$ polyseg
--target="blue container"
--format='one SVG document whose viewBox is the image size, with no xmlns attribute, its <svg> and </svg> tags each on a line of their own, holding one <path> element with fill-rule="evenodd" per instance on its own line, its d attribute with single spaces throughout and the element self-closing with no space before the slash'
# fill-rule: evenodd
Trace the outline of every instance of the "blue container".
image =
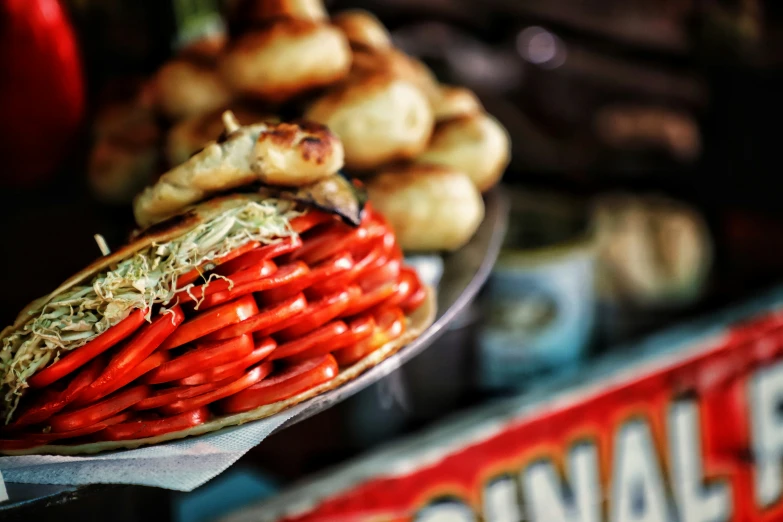
<svg viewBox="0 0 783 522">
<path fill-rule="evenodd" d="M 596 320 L 594 277 L 596 254 L 593 237 L 589 230 L 586 209 L 581 203 L 545 194 L 518 192 L 512 194 L 511 219 L 505 245 L 487 285 L 483 299 L 485 323 L 479 335 L 479 382 L 481 387 L 489 389 L 521 389 L 530 384 L 533 377 L 575 370 L 584 358 L 592 337 Z"/>
</svg>

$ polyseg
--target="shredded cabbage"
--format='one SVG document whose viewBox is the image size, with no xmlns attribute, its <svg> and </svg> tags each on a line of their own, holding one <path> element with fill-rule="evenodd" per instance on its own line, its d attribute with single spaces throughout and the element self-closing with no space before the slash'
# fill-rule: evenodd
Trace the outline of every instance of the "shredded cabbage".
<svg viewBox="0 0 783 522">
<path fill-rule="evenodd" d="M 177 288 L 176 281 L 179 276 L 197 268 L 207 271 L 215 267 L 209 262 L 250 241 L 272 243 L 296 234 L 289 225 L 289 220 L 299 214 L 291 203 L 280 200 L 269 199 L 262 201 L 245 201 L 173 240 L 151 245 L 106 271 L 97 274 L 88 284 L 76 286 L 59 295 L 31 314 L 37 316 L 20 329 L 4 338 L 0 352 L 0 387 L 5 399 L 3 409 L 5 420 L 9 422 L 27 385 L 27 381 L 37 370 L 58 359 L 67 352 L 83 345 L 127 317 L 134 309 L 148 309 L 150 318 L 152 305 L 175 305 L 175 295 L 181 291 L 189 291 L 193 283 Z"/>
</svg>

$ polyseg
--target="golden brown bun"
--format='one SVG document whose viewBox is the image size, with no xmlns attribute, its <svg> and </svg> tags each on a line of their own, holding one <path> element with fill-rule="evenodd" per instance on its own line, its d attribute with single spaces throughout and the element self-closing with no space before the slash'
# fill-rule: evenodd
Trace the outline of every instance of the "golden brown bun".
<svg viewBox="0 0 783 522">
<path fill-rule="evenodd" d="M 289 186 L 302 186 L 310 184 L 336 173 L 343 167 L 344 153 L 340 140 L 326 127 L 317 123 L 304 121 L 294 123 L 281 123 L 260 134 L 255 147 L 252 168 L 258 172 L 259 179 L 267 184 Z"/>
<path fill-rule="evenodd" d="M 169 131 L 166 142 L 166 158 L 171 166 L 178 165 L 188 160 L 192 155 L 200 150 L 208 143 L 217 139 L 225 129 L 222 117 L 224 111 L 222 109 L 202 115 L 194 116 L 183 120 L 174 125 Z M 280 118 L 269 114 L 265 114 L 239 106 L 232 106 L 231 110 L 240 125 L 249 125 L 263 122 L 278 123 Z"/>
<path fill-rule="evenodd" d="M 441 85 L 438 90 L 439 94 L 433 106 L 436 122 L 442 122 L 461 117 L 470 116 L 483 111 L 483 107 L 480 101 L 472 91 L 466 88 L 447 85 Z"/>
<path fill-rule="evenodd" d="M 475 233 L 484 216 L 484 204 L 480 194 L 468 176 L 450 168 L 431 165 L 409 165 L 385 170 L 368 182 L 367 187 L 371 203 L 390 223 L 404 251 L 448 251 L 455 250 L 465 245 Z"/>
<path fill-rule="evenodd" d="M 346 76 L 350 70 L 351 52 L 346 37 L 335 27 L 305 20 L 280 19 L 261 29 L 241 36 L 227 51 L 221 62 L 221 72 L 227 83 L 234 89 L 250 97 L 277 102 L 281 102 L 303 92 L 337 82 Z"/>
<path fill-rule="evenodd" d="M 360 9 L 349 10 L 339 13 L 332 18 L 332 23 L 343 31 L 351 44 L 359 44 L 370 48 L 379 49 L 386 49 L 392 46 L 391 37 L 385 26 L 375 16 L 368 12 Z"/>
<path fill-rule="evenodd" d="M 410 81 L 420 89 L 426 96 L 432 105 L 439 99 L 439 90 L 437 80 L 431 70 L 422 62 L 392 47 L 386 48 L 373 48 L 362 45 L 354 45 L 353 50 L 353 58 L 351 71 L 353 75 L 364 76 L 380 73 L 387 74 Z"/>
<path fill-rule="evenodd" d="M 328 20 L 328 14 L 321 0 L 250 0 L 243 3 L 238 10 L 241 16 L 249 20 L 253 23 L 265 22 L 279 18 L 291 18 L 318 22 L 322 22 Z"/>
<path fill-rule="evenodd" d="M 443 165 L 458 169 L 468 174 L 480 191 L 484 192 L 497 183 L 510 160 L 510 139 L 506 131 L 495 118 L 485 113 L 479 113 L 474 115 L 455 119 L 439 124 L 436 128 L 431 141 L 426 151 L 416 158 L 416 162 Z"/>
<path fill-rule="evenodd" d="M 335 173 L 343 166 L 343 150 L 340 141 L 323 126 L 309 122 L 297 124 L 283 123 L 276 125 L 263 123 L 242 127 L 227 113 L 225 139 L 211 142 L 185 162 L 168 171 L 153 185 L 146 188 L 134 201 L 134 213 L 137 223 L 143 228 L 163 220 L 179 212 L 185 207 L 220 192 L 258 181 L 289 186 L 297 186 L 312 183 Z"/>
<path fill-rule="evenodd" d="M 233 97 L 232 93 L 220 76 L 214 66 L 188 59 L 177 58 L 163 65 L 157 73 L 155 81 L 155 95 L 157 103 L 162 113 L 172 120 L 177 120 L 182 118 L 206 113 L 227 105 Z"/>
<path fill-rule="evenodd" d="M 345 161 L 348 168 L 361 171 L 374 169 L 389 162 L 414 157 L 425 148 L 432 132 L 433 120 L 432 110 L 426 98 L 416 86 L 409 81 L 386 74 L 375 74 L 354 78 L 348 82 L 333 89 L 308 108 L 305 115 L 307 119 L 325 124 L 342 140 L 345 150 Z"/>
<path fill-rule="evenodd" d="M 598 289 L 604 298 L 634 301 L 641 304 L 665 304 L 687 301 L 695 297 L 702 290 L 712 262 L 712 250 L 709 229 L 701 216 L 692 208 L 680 202 L 656 197 L 633 196 L 620 194 L 608 194 L 596 201 L 593 216 L 598 246 Z"/>
</svg>

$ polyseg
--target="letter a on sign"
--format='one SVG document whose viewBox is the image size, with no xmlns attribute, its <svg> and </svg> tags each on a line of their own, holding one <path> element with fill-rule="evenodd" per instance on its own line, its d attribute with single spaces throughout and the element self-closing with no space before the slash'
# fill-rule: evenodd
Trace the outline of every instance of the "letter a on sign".
<svg viewBox="0 0 783 522">
<path fill-rule="evenodd" d="M 726 522 L 730 519 L 732 500 L 729 486 L 725 481 L 703 486 L 702 451 L 697 403 L 691 400 L 675 402 L 670 409 L 668 423 L 673 488 L 678 507 L 681 522 Z"/>
<path fill-rule="evenodd" d="M 601 500 L 597 450 L 594 444 L 581 443 L 575 446 L 569 454 L 568 465 L 570 488 L 565 487 L 550 460 L 544 460 L 531 464 L 522 474 L 523 493 L 528 522 L 600 522 Z"/>
<path fill-rule="evenodd" d="M 656 455 L 653 440 L 647 423 L 636 421 L 627 424 L 620 429 L 615 442 L 611 495 L 610 499 L 610 522 L 668 522 L 665 489 L 661 470 Z"/>
</svg>

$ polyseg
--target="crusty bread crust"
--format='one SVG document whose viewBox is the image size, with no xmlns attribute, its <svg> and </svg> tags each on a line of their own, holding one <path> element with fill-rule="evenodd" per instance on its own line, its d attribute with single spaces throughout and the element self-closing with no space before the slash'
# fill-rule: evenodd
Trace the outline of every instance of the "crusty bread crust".
<svg viewBox="0 0 783 522">
<path fill-rule="evenodd" d="M 229 48 L 221 60 L 220 69 L 223 77 L 233 89 L 249 97 L 276 102 L 282 102 L 308 90 L 332 84 L 344 78 L 350 70 L 351 52 L 346 36 L 338 29 L 332 26 L 311 21 L 294 19 L 277 19 L 257 30 L 240 36 Z"/>
<path fill-rule="evenodd" d="M 475 233 L 484 216 L 484 204 L 480 193 L 466 174 L 448 167 L 429 165 L 413 164 L 383 170 L 379 175 L 368 182 L 367 187 L 373 206 L 386 218 L 393 229 L 400 245 L 406 251 L 452 251 L 466 244 Z"/>
<path fill-rule="evenodd" d="M 306 112 L 306 118 L 325 124 L 342 140 L 345 150 L 345 163 L 348 168 L 358 171 L 371 170 L 390 162 L 412 158 L 426 148 L 434 125 L 432 109 L 427 98 L 415 84 L 403 78 L 387 73 L 375 73 L 360 76 L 332 90 L 314 103 Z"/>
<path fill-rule="evenodd" d="M 259 123 L 230 130 L 224 139 L 210 142 L 199 152 L 161 176 L 155 184 L 146 188 L 134 201 L 134 213 L 137 223 L 143 228 L 163 220 L 180 212 L 182 208 L 205 199 L 213 194 L 242 186 L 256 181 L 293 186 L 300 186 L 315 182 L 337 172 L 343 165 L 343 149 L 340 140 L 322 125 L 305 122 L 297 123 Z"/>
<path fill-rule="evenodd" d="M 495 118 L 483 112 L 450 120 L 437 125 L 431 141 L 426 151 L 415 159 L 420 163 L 444 165 L 467 173 L 480 191 L 484 192 L 496 184 L 502 175 L 509 162 L 511 142 L 508 133 Z"/>
<path fill-rule="evenodd" d="M 386 49 L 390 48 L 392 44 L 390 34 L 377 17 L 367 11 L 359 9 L 354 9 L 341 12 L 332 17 L 332 23 L 343 31 L 351 44 L 358 44 L 377 49 Z"/>
</svg>

